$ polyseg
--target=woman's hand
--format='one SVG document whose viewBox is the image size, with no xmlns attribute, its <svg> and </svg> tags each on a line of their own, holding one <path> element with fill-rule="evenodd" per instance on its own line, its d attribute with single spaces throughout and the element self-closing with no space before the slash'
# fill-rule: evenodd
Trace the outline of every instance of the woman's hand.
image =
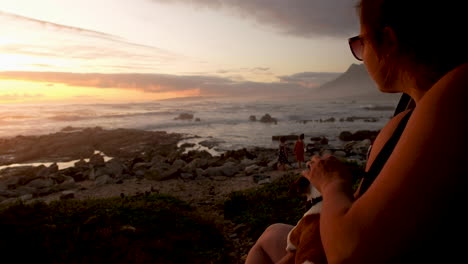
<svg viewBox="0 0 468 264">
<path fill-rule="evenodd" d="M 327 155 L 322 158 L 318 156 L 313 156 L 310 161 L 306 163 L 309 170 L 303 172 L 302 175 L 310 181 L 319 192 L 323 193 L 323 191 L 327 185 L 334 182 L 343 181 L 349 182 L 351 185 L 351 174 L 346 166 L 335 157 L 330 155 Z"/>
</svg>

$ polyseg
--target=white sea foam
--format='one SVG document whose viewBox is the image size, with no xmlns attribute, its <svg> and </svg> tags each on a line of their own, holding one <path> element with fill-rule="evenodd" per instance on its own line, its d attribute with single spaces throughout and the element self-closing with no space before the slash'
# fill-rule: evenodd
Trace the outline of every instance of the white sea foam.
<svg viewBox="0 0 468 264">
<path fill-rule="evenodd" d="M 33 135 L 55 133 L 68 126 L 75 127 L 92 127 L 99 126 L 106 129 L 127 128 L 181 133 L 189 135 L 196 135 L 202 138 L 213 138 L 223 142 L 217 147 L 221 150 L 236 149 L 249 146 L 276 147 L 277 143 L 272 141 L 272 136 L 305 133 L 307 141 L 310 137 L 323 135 L 328 137 L 331 144 L 338 142 L 337 137 L 341 131 L 347 130 L 352 132 L 363 129 L 374 130 L 381 129 L 393 114 L 391 108 L 398 103 L 393 97 L 386 102 L 375 102 L 335 101 L 331 102 L 289 101 L 236 101 L 208 99 L 197 101 L 180 101 L 174 100 L 145 103 L 69 105 L 11 105 L 0 107 L 0 137 L 13 137 L 19 135 Z M 277 124 L 268 124 L 249 121 L 250 115 L 255 115 L 258 120 L 267 113 L 278 120 Z M 361 119 L 352 122 L 338 121 L 348 117 L 364 117 L 377 119 L 377 122 L 366 122 Z M 189 113 L 194 115 L 194 120 L 174 120 L 180 113 Z M 370 110 L 362 105 L 383 106 L 381 111 L 377 106 Z M 334 118 L 335 122 L 319 122 L 330 118 Z M 201 120 L 195 122 L 196 117 Z"/>
</svg>

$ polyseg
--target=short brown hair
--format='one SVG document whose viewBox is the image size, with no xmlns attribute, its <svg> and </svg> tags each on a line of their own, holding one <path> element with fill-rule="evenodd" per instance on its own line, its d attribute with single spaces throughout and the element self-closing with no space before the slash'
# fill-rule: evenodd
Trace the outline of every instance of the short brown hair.
<svg viewBox="0 0 468 264">
<path fill-rule="evenodd" d="M 366 37 L 376 51 L 380 59 L 385 59 L 388 65 L 387 76 L 392 75 L 397 68 L 414 74 L 418 85 L 425 84 L 433 84 L 449 71 L 462 64 L 468 62 L 467 43 L 464 39 L 466 34 L 467 23 L 466 16 L 466 10 L 462 0 L 446 0 L 442 1 L 428 0 L 361 0 L 358 9 L 362 25 L 366 30 Z M 389 58 L 385 58 L 383 33 L 385 27 L 391 27 L 395 33 L 398 43 L 398 53 Z"/>
</svg>

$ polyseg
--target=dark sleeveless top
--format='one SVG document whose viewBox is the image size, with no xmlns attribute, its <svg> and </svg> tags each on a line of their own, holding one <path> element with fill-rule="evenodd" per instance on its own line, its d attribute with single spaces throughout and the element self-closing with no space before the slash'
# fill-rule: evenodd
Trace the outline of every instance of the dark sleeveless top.
<svg viewBox="0 0 468 264">
<path fill-rule="evenodd" d="M 404 130 L 409 119 L 414 109 L 411 109 L 402 119 L 395 130 L 392 135 L 381 150 L 371 165 L 368 171 L 364 173 L 360 188 L 359 189 L 359 197 L 367 190 L 378 175 L 382 169 L 391 154 Z"/>
<path fill-rule="evenodd" d="M 434 215 L 438 220 L 437 224 L 428 226 L 425 222 L 420 224 L 425 227 L 420 229 L 427 231 L 421 233 L 411 241 L 411 246 L 405 249 L 398 255 L 396 255 L 383 264 L 391 263 L 406 264 L 423 263 L 427 264 L 454 263 L 462 263 L 466 262 L 466 239 L 468 236 L 468 218 L 466 212 L 465 206 L 468 202 L 467 195 L 461 195 L 461 191 L 457 190 L 452 198 L 446 200 L 454 202 L 449 204 L 446 203 L 436 202 L 432 205 L 434 208 Z M 378 175 L 395 147 L 415 107 L 414 102 L 410 100 L 402 103 L 402 99 L 399 105 L 394 115 L 407 109 L 411 109 L 403 118 L 370 167 L 363 177 L 358 195 L 361 196 L 369 187 Z M 410 98 L 404 94 L 403 97 Z M 405 107 L 404 103 L 408 103 Z"/>
</svg>

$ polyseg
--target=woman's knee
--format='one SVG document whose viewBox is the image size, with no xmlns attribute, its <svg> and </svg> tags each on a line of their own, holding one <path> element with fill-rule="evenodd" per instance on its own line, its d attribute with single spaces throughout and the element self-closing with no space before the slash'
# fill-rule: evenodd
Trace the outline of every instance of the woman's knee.
<svg viewBox="0 0 468 264">
<path fill-rule="evenodd" d="M 286 239 L 287 236 L 290 231 L 293 227 L 293 226 L 286 224 L 280 223 L 276 223 L 267 227 L 258 240 L 260 243 L 265 240 L 269 242 L 274 241 Z"/>
</svg>

